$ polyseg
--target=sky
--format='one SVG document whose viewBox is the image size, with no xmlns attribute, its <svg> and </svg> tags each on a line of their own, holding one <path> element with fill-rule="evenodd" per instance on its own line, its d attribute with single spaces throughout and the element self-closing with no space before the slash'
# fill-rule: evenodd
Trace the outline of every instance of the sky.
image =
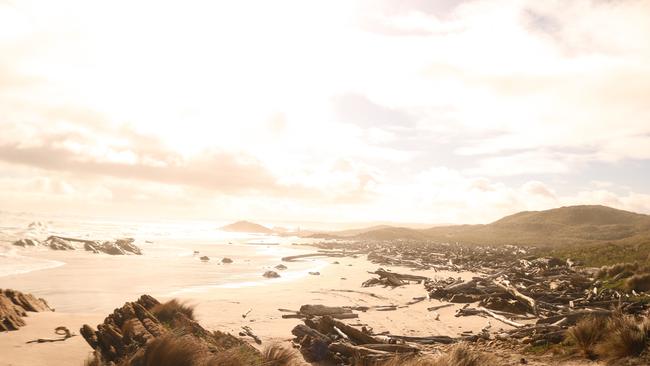
<svg viewBox="0 0 650 366">
<path fill-rule="evenodd" d="M 60 1 L 0 0 L 0 210 L 129 217 L 208 218 L 298 222 L 487 223 L 511 213 L 578 204 L 599 204 L 650 214 L 650 1 L 622 0 L 511 0 L 237 1 Z"/>
</svg>

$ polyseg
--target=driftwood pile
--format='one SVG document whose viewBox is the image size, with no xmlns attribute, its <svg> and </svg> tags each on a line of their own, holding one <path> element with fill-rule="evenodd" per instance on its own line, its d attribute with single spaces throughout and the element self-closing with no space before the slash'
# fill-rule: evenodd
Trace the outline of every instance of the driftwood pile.
<svg viewBox="0 0 650 366">
<path fill-rule="evenodd" d="M 339 320 L 330 315 L 312 316 L 304 319 L 304 324 L 297 325 L 291 332 L 296 337 L 294 341 L 300 346 L 300 350 L 307 361 L 312 362 L 328 361 L 340 365 L 354 364 L 359 365 L 374 365 L 381 361 L 398 354 L 406 353 L 411 354 L 419 352 L 419 348 L 405 343 L 391 342 L 385 337 L 378 337 L 371 334 L 366 328 L 358 329 Z"/>
<path fill-rule="evenodd" d="M 26 325 L 25 320 L 22 318 L 28 316 L 27 312 L 34 312 L 53 311 L 44 299 L 38 298 L 31 294 L 22 293 L 22 292 L 9 289 L 0 289 L 0 331 L 10 331 L 17 330 L 21 327 Z"/>
</svg>

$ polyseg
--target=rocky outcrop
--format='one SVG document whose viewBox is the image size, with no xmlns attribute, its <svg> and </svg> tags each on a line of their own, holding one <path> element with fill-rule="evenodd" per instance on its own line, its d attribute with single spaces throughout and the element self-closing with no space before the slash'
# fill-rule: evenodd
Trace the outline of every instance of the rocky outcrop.
<svg viewBox="0 0 650 366">
<path fill-rule="evenodd" d="M 247 343 L 229 334 L 218 332 L 211 332 L 205 329 L 181 308 L 170 308 L 169 303 L 161 304 L 153 297 L 144 294 L 136 301 L 127 303 L 107 316 L 102 324 L 95 329 L 85 324 L 79 331 L 86 341 L 95 350 L 96 365 L 112 365 L 116 364 L 127 366 L 159 364 L 151 360 L 167 361 L 173 358 L 176 351 L 183 353 L 184 364 L 192 365 L 225 364 L 230 363 L 209 363 L 219 355 L 235 349 L 238 354 L 260 361 L 261 354 Z"/>
<path fill-rule="evenodd" d="M 28 238 L 24 238 L 14 242 L 13 245 L 24 247 L 37 246 L 41 244 L 37 239 Z"/>
<path fill-rule="evenodd" d="M 74 250 L 82 248 L 93 253 L 104 253 L 112 255 L 125 255 L 130 254 L 141 255 L 142 253 L 140 248 L 133 244 L 135 239 L 129 238 L 118 239 L 114 241 L 98 241 L 65 237 L 52 235 L 42 242 L 35 239 L 29 238 L 20 239 L 12 244 L 23 247 L 38 246 L 44 246 L 54 250 Z"/>
<path fill-rule="evenodd" d="M 27 312 L 33 312 L 52 311 L 45 300 L 38 298 L 31 294 L 26 294 L 18 291 L 7 289 L 0 289 L 0 331 L 9 331 L 16 330 L 26 324 L 23 318 L 27 316 Z"/>
<path fill-rule="evenodd" d="M 133 244 L 134 239 L 130 238 L 123 239 L 119 239 L 113 242 L 106 241 L 101 243 L 97 242 L 84 242 L 84 249 L 95 253 L 99 253 L 101 252 L 112 255 L 120 255 L 133 254 L 140 255 L 142 254 L 140 248 L 139 248 Z"/>
</svg>

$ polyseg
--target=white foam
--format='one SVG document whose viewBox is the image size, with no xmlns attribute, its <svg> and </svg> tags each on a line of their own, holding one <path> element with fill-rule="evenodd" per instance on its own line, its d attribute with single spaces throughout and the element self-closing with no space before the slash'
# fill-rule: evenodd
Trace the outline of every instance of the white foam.
<svg viewBox="0 0 650 366">
<path fill-rule="evenodd" d="M 9 252 L 11 253 L 0 253 L 0 277 L 29 273 L 31 272 L 59 267 L 66 264 L 63 262 L 54 260 L 42 259 L 19 255 Z"/>
</svg>

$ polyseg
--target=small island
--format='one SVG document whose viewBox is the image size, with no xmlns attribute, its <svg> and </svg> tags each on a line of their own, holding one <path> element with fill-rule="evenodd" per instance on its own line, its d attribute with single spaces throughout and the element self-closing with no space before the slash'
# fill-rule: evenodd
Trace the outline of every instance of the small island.
<svg viewBox="0 0 650 366">
<path fill-rule="evenodd" d="M 239 221 L 219 228 L 219 230 L 230 232 L 248 233 L 263 234 L 273 234 L 274 232 L 273 230 L 259 224 L 247 221 Z"/>
</svg>

